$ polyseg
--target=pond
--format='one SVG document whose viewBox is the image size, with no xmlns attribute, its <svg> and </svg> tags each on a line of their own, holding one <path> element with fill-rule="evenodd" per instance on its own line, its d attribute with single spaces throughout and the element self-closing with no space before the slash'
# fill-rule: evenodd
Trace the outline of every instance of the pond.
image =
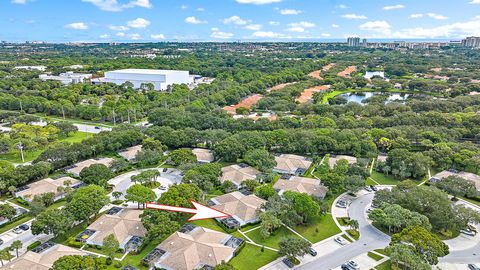
<svg viewBox="0 0 480 270">
<path fill-rule="evenodd" d="M 382 92 L 350 92 L 352 93 L 347 93 L 339 95 L 339 96 L 344 98 L 349 102 L 356 102 L 360 104 L 364 104 L 364 100 L 365 101 L 370 98 L 376 96 L 382 96 L 386 97 L 385 103 L 389 103 L 393 101 L 405 101 L 411 94 L 406 93 Z"/>
</svg>

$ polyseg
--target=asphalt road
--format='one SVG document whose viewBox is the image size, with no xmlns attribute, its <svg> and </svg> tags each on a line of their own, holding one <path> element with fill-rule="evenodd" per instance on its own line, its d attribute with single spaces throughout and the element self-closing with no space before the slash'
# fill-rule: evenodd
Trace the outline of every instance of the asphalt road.
<svg viewBox="0 0 480 270">
<path fill-rule="evenodd" d="M 373 199 L 374 195 L 373 192 L 365 195 L 360 196 L 354 200 L 352 202 L 348 209 L 349 215 L 352 219 L 356 219 L 359 223 L 360 239 L 335 251 L 319 257 L 315 260 L 298 267 L 297 269 L 309 270 L 330 269 L 337 267 L 350 259 L 378 248 L 385 248 L 390 242 L 390 237 L 373 227 L 368 222 L 365 211 Z"/>
</svg>

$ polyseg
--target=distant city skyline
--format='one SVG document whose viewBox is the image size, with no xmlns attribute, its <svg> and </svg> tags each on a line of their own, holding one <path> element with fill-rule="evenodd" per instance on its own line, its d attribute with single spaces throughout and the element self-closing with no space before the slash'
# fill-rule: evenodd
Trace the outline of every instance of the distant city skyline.
<svg viewBox="0 0 480 270">
<path fill-rule="evenodd" d="M 66 1 L 44 0 L 0 0 L 0 23 L 2 27 L 0 34 L 0 40 L 15 42 L 32 41 L 61 42 L 145 42 L 170 41 L 346 41 L 347 37 L 358 37 L 373 40 L 459 40 L 468 36 L 480 36 L 480 0 L 433 0 L 415 1 L 409 0 L 387 1 L 369 0 L 362 1 L 346 0 L 222 0 L 73 0 Z"/>
</svg>

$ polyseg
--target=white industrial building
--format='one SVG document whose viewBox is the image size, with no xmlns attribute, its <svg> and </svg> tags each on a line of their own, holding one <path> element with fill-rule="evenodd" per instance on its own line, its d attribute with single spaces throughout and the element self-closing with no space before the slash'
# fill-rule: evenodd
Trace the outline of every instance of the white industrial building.
<svg viewBox="0 0 480 270">
<path fill-rule="evenodd" d="M 189 75 L 189 71 L 167 70 L 136 69 L 126 69 L 122 70 L 119 70 L 107 72 L 105 73 L 105 77 L 98 80 L 98 82 L 105 83 L 114 83 L 118 85 L 124 84 L 125 82 L 129 82 L 133 84 L 134 88 L 140 89 L 144 84 L 150 83 L 154 85 L 154 90 L 161 91 L 167 90 L 170 85 L 177 84 L 186 84 L 190 86 L 194 83 L 194 77 Z"/>
<path fill-rule="evenodd" d="M 39 78 L 44 81 L 51 80 L 59 81 L 63 84 L 65 85 L 81 83 L 85 82 L 85 80 L 91 79 L 93 75 L 89 74 L 77 73 L 69 72 L 65 72 L 67 73 L 62 73 L 57 76 L 53 75 L 45 74 L 39 75 Z"/>
</svg>

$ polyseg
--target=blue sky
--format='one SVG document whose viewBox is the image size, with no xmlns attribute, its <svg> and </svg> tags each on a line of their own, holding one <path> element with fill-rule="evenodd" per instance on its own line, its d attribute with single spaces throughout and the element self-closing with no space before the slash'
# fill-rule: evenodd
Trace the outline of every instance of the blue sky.
<svg viewBox="0 0 480 270">
<path fill-rule="evenodd" d="M 266 40 L 322 40 L 343 39 L 348 36 L 384 39 L 457 39 L 471 35 L 480 35 L 480 0 L 287 0 L 0 0 L 0 40 L 15 41 L 40 40 L 52 42 L 91 41 L 205 41 Z"/>
</svg>

